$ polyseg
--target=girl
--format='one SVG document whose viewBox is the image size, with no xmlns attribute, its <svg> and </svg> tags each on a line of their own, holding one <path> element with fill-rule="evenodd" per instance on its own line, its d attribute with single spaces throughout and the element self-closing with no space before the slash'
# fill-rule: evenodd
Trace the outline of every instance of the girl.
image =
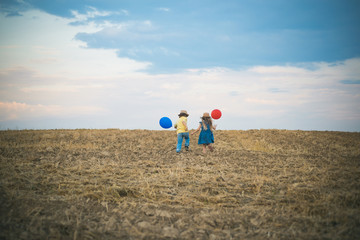
<svg viewBox="0 0 360 240">
<path fill-rule="evenodd" d="M 211 153 L 214 149 L 213 146 L 210 144 L 214 143 L 214 138 L 212 130 L 216 130 L 216 125 L 214 125 L 212 124 L 212 120 L 209 113 L 205 112 L 201 118 L 203 120 L 199 123 L 199 127 L 193 132 L 190 134 L 192 135 L 199 131 L 201 128 L 201 131 L 199 137 L 198 144 L 202 144 L 203 146 L 203 153 L 206 153 L 206 146 L 210 149 Z"/>
</svg>

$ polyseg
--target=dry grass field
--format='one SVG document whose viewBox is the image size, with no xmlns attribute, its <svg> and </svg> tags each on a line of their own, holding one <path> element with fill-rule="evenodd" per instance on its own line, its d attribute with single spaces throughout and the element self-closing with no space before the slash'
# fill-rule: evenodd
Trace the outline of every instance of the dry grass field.
<svg viewBox="0 0 360 240">
<path fill-rule="evenodd" d="M 215 152 L 203 155 L 201 147 L 197 145 L 197 135 L 191 138 L 190 152 L 175 153 L 176 133 L 171 131 L 127 130 L 110 129 L 106 130 L 40 130 L 0 131 L 0 239 L 360 239 L 360 133 L 303 131 L 271 130 L 227 131 L 220 130 L 215 132 Z"/>
</svg>

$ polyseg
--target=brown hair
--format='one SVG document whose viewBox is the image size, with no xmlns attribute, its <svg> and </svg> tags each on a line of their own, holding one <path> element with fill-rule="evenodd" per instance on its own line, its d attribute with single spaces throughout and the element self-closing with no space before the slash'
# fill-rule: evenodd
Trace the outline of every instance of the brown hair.
<svg viewBox="0 0 360 240">
<path fill-rule="evenodd" d="M 209 117 L 201 117 L 203 126 L 204 129 L 207 130 L 207 125 L 209 125 L 211 131 L 212 125 L 212 119 Z"/>
</svg>

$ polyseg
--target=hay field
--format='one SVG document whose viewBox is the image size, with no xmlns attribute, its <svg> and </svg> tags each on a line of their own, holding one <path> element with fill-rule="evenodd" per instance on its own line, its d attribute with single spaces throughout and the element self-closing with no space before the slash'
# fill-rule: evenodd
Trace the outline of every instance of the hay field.
<svg viewBox="0 0 360 240">
<path fill-rule="evenodd" d="M 360 133 L 271 130 L 215 131 L 215 152 L 203 155 L 201 147 L 197 145 L 197 135 L 191 138 L 190 152 L 175 153 L 176 132 L 170 131 L 126 130 L 110 129 L 106 130 L 42 130 L 0 131 L 0 239 L 360 239 Z"/>
</svg>

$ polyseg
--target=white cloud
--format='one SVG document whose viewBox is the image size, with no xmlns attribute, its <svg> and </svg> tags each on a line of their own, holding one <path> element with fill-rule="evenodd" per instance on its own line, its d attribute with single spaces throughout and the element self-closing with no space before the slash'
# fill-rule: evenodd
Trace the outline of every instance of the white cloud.
<svg viewBox="0 0 360 240">
<path fill-rule="evenodd" d="M 157 10 L 165 12 L 169 12 L 170 10 L 170 8 L 162 7 L 158 8 L 157 9 Z"/>
<path fill-rule="evenodd" d="M 71 106 L 51 105 L 47 105 L 39 104 L 33 105 L 24 103 L 14 102 L 0 102 L 0 122 L 4 121 L 15 120 L 28 120 L 39 119 L 45 117 L 57 117 L 72 116 L 86 115 L 99 114 L 106 112 L 106 110 L 98 107 L 92 106 Z"/>
<path fill-rule="evenodd" d="M 78 22 L 87 21 L 89 19 L 94 18 L 100 16 L 107 16 L 111 15 L 111 12 L 107 11 L 99 11 L 96 9 L 92 7 L 90 7 L 90 11 L 88 11 L 84 14 L 82 14 L 75 10 L 72 10 L 71 13 L 73 16 L 75 21 L 80 21 Z"/>
<path fill-rule="evenodd" d="M 80 13 L 76 10 L 72 10 L 71 13 L 73 17 L 71 20 L 73 22 L 85 22 L 92 19 L 99 17 L 104 17 L 114 15 L 123 15 L 127 16 L 129 15 L 129 11 L 122 9 L 124 10 L 116 11 L 101 11 L 94 7 L 89 6 L 87 11 L 84 14 Z"/>
<path fill-rule="evenodd" d="M 85 112 L 96 115 L 104 113 L 98 110 L 103 107 L 114 119 L 118 119 L 118 109 L 122 108 L 128 115 L 120 118 L 125 121 L 136 116 L 142 118 L 139 112 L 156 122 L 158 117 L 164 114 L 172 112 L 174 117 L 180 109 L 185 108 L 191 113 L 190 124 L 195 125 L 202 112 L 218 108 L 224 112 L 224 116 L 231 116 L 237 119 L 245 118 L 264 119 L 273 118 L 286 119 L 298 112 L 306 112 L 307 116 L 321 119 L 341 121 L 346 120 L 360 120 L 359 95 L 359 86 L 348 85 L 339 83 L 336 79 L 328 80 L 329 73 L 336 66 L 309 71 L 305 69 L 294 72 L 291 66 L 288 72 L 281 67 L 279 72 L 274 71 L 280 67 L 275 65 L 270 71 L 279 77 L 282 81 L 268 81 L 269 71 L 264 73 L 254 72 L 253 68 L 236 71 L 222 68 L 194 70 L 175 74 L 164 74 L 152 75 L 144 73 L 124 73 L 112 78 L 102 77 L 95 79 L 85 77 L 62 83 L 58 82 L 38 84 L 17 89 L 28 95 L 30 99 L 39 99 L 40 105 L 19 105 L 11 111 L 2 109 L 4 119 L 9 119 L 15 116 L 31 116 L 31 107 L 40 113 L 36 116 L 52 115 L 51 108 L 56 109 L 57 116 L 70 114 L 71 111 L 82 113 L 81 109 L 91 109 Z M 62 105 L 56 105 L 56 98 L 49 102 L 58 93 L 61 98 L 65 98 Z M 341 78 L 347 78 L 353 73 L 344 71 Z M 304 76 L 298 79 L 298 72 L 307 72 Z M 80 106 L 66 107 L 71 106 L 71 102 L 77 102 Z M 272 91 L 273 88 L 280 89 L 286 88 L 286 91 Z M 347 69 L 346 62 L 341 68 Z M 121 123 L 126 126 L 131 123 Z M 151 126 L 144 126 L 144 128 L 151 128 Z M 233 123 L 232 128 L 237 124 Z M 297 84 L 288 84 L 293 82 Z"/>
<path fill-rule="evenodd" d="M 157 93 L 157 97 L 162 97 L 174 103 L 181 101 L 187 106 L 209 111 L 216 106 L 226 110 L 229 115 L 241 117 L 251 116 L 264 117 L 279 117 L 298 112 L 307 112 L 309 116 L 319 116 L 320 112 L 323 119 L 354 119 L 360 114 L 360 108 L 355 106 L 359 101 L 360 85 L 351 86 L 339 83 L 341 79 L 347 79 L 354 75 L 354 65 L 360 66 L 360 59 L 350 59 L 338 65 L 327 64 L 327 67 L 319 67 L 314 70 L 290 66 L 280 66 L 266 67 L 260 66 L 236 71 L 224 68 L 202 69 L 193 69 L 181 74 L 164 75 L 160 77 L 156 76 L 158 82 L 166 81 L 173 82 L 173 85 L 165 84 L 165 88 L 151 90 L 153 94 Z M 273 89 L 285 89 L 282 91 L 273 91 Z"/>
<path fill-rule="evenodd" d="M 245 102 L 258 104 L 265 105 L 278 105 L 282 103 L 275 100 L 269 99 L 253 98 L 248 98 L 244 100 L 247 101 Z"/>
<path fill-rule="evenodd" d="M 7 18 L 2 15 L 0 21 L 2 22 L 1 29 L 5 32 L 10 33 L 4 38 L 0 39 L 1 47 L 0 52 L 2 56 L 0 64 L 0 68 L 8 68 L 16 66 L 26 66 L 43 74 L 56 75 L 64 75 L 68 78 L 88 77 L 107 76 L 115 76 L 120 73 L 129 72 L 146 69 L 149 63 L 137 62 L 127 58 L 118 58 L 115 49 L 90 49 L 82 48 L 83 43 L 79 41 L 74 40 L 74 36 L 79 32 L 95 32 L 101 29 L 90 24 L 85 26 L 73 26 L 69 25 L 71 20 L 50 15 L 43 12 L 33 10 L 28 12 L 23 13 L 24 17 L 11 18 Z M 106 13 L 92 13 L 91 16 Z M 7 46 L 13 46 L 11 49 Z"/>
</svg>

